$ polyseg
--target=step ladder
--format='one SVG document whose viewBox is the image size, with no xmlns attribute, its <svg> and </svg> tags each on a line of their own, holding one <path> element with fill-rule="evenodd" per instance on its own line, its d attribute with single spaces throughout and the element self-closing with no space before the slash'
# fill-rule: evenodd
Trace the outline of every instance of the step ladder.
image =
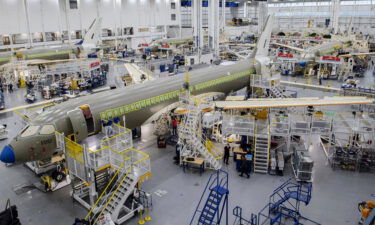
<svg viewBox="0 0 375 225">
<path fill-rule="evenodd" d="M 195 144 L 195 149 L 197 149 L 202 156 L 204 156 L 205 159 L 214 170 L 216 170 L 221 169 L 222 165 L 210 151 L 202 144 L 201 140 L 196 139 L 192 139 L 193 144 Z"/>
<path fill-rule="evenodd" d="M 288 224 L 301 225 L 299 224 L 321 225 L 321 224 L 303 216 L 300 212 L 300 203 L 305 203 L 305 206 L 309 204 L 311 199 L 312 183 L 306 184 L 292 182 L 292 177 L 285 182 L 275 189 L 271 195 L 269 201 L 266 205 L 258 214 L 257 220 L 258 218 L 257 224 L 268 224 L 272 225 L 274 224 L 283 225 Z"/>
<path fill-rule="evenodd" d="M 289 208 L 295 212 L 299 213 L 299 206 L 301 202 L 308 206 L 311 199 L 312 183 L 306 184 L 300 184 L 292 182 L 290 178 L 289 180 L 284 183 L 276 189 L 270 197 L 270 201 L 269 210 L 271 212 L 279 212 L 281 208 Z"/>
<path fill-rule="evenodd" d="M 271 92 L 274 98 L 285 98 L 284 94 L 280 87 L 281 86 L 272 86 L 270 89 Z"/>
<path fill-rule="evenodd" d="M 258 120 L 256 126 L 256 131 L 254 135 L 254 172 L 259 173 L 268 173 L 269 162 L 270 156 L 270 133 L 269 124 L 265 129 L 267 130 L 265 131 L 260 128 L 260 125 Z"/>
<path fill-rule="evenodd" d="M 192 219 L 189 225 L 211 225 L 215 224 L 216 225 L 220 224 L 223 214 L 223 213 L 226 208 L 226 218 L 228 221 L 228 198 L 229 194 L 228 185 L 228 173 L 222 170 L 218 170 L 217 172 L 211 175 L 208 181 L 197 207 L 195 211 Z"/>
<path fill-rule="evenodd" d="M 187 106 L 188 110 L 184 118 L 184 122 L 180 124 L 179 131 L 179 143 L 186 143 L 180 153 L 181 156 L 184 157 L 188 156 L 195 157 L 202 156 L 205 160 L 207 167 L 217 170 L 221 168 L 221 164 L 217 157 L 208 149 L 206 147 L 203 143 L 201 129 L 199 125 L 199 121 L 201 121 L 201 109 L 198 104 L 195 104 L 193 100 L 189 99 L 184 102 L 188 101 Z M 182 163 L 182 160 L 179 161 Z"/>
</svg>

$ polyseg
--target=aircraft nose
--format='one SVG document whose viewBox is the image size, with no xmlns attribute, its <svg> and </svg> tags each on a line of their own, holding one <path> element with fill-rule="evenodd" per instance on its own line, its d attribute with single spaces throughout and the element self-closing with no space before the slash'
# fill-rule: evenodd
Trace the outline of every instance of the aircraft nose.
<svg viewBox="0 0 375 225">
<path fill-rule="evenodd" d="M 15 161 L 15 156 L 13 148 L 10 145 L 6 145 L 3 149 L 0 155 L 0 161 L 2 161 L 4 163 L 14 163 Z"/>
</svg>

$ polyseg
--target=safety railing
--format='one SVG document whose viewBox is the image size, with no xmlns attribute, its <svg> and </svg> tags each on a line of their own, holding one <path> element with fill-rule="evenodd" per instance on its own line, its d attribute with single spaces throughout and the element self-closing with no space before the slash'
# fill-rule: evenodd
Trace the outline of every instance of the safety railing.
<svg viewBox="0 0 375 225">
<path fill-rule="evenodd" d="M 133 167 L 129 167 L 123 175 L 122 177 L 118 177 L 121 179 L 115 181 L 115 178 L 119 176 L 114 176 L 109 184 L 106 188 L 102 193 L 102 194 L 94 205 L 90 210 L 88 214 L 86 215 L 85 220 L 90 221 L 94 220 L 93 225 L 95 225 L 100 217 L 104 212 L 115 195 L 116 194 L 123 183 L 129 175 L 130 174 Z M 113 191 L 109 191 L 109 193 L 111 193 L 108 198 L 104 198 L 107 196 L 103 194 L 106 193 L 106 189 L 109 188 L 110 186 L 112 190 L 113 188 Z M 100 205 L 104 205 L 98 214 L 93 211 Z M 115 182 L 115 185 L 113 185 L 113 182 Z"/>
<path fill-rule="evenodd" d="M 84 147 L 64 136 L 63 134 L 56 131 L 55 134 L 60 137 L 64 140 L 65 154 L 67 162 L 67 163 L 70 173 L 84 181 L 88 182 L 88 177 L 85 164 Z"/>
<path fill-rule="evenodd" d="M 132 148 L 133 144 L 132 139 L 132 131 L 118 124 L 114 124 L 113 127 L 115 135 L 106 139 L 102 141 L 101 140 L 101 145 L 107 147 L 111 146 L 112 150 L 117 152 L 119 153 L 124 150 L 131 148 Z"/>
<path fill-rule="evenodd" d="M 333 119 L 333 132 L 335 133 L 352 134 L 353 130 L 351 129 L 353 128 L 355 124 L 355 120 L 354 115 L 344 114 L 337 114 Z"/>
<path fill-rule="evenodd" d="M 212 141 L 206 141 L 205 144 L 206 149 L 213 155 L 216 160 L 218 160 L 222 158 L 224 154 L 223 153 L 220 149 L 213 144 Z"/>
<path fill-rule="evenodd" d="M 237 116 L 225 114 L 223 116 L 222 127 L 222 131 L 224 135 L 229 135 L 233 134 L 242 135 L 246 135 L 250 136 L 255 133 L 254 129 L 255 119 L 253 116 Z"/>
<path fill-rule="evenodd" d="M 186 128 L 196 137 L 197 141 L 200 141 L 213 156 L 216 160 L 218 160 L 222 158 L 224 154 L 218 147 L 213 144 L 207 144 L 207 140 L 209 140 L 209 139 L 205 134 L 200 132 L 200 133 L 196 130 L 192 129 L 190 126 L 186 125 L 185 124 L 185 128 Z"/>
<path fill-rule="evenodd" d="M 108 196 L 103 195 L 99 197 L 96 203 L 93 208 L 98 207 L 100 202 L 103 207 L 99 213 L 95 215 L 96 219 L 95 219 L 93 224 L 96 224 L 97 220 L 103 213 L 108 206 L 111 201 L 118 191 L 120 187 L 129 176 L 130 174 L 134 174 L 141 183 L 145 178 L 151 177 L 151 172 L 149 159 L 150 159 L 149 155 L 138 150 L 134 149 L 129 149 L 122 152 L 121 154 L 124 154 L 129 161 L 126 161 L 125 166 L 120 167 L 118 171 L 121 173 L 122 171 L 122 176 L 117 176 L 119 179 L 114 186 L 111 182 L 107 185 L 106 189 L 111 186 L 113 190 L 109 191 L 110 195 Z M 91 209 L 85 219 L 89 220 L 93 212 Z M 102 197 L 106 200 L 101 201 Z M 102 194 L 105 193 L 105 189 Z"/>
<path fill-rule="evenodd" d="M 126 177 L 130 171 L 131 167 L 129 167 L 125 169 L 126 162 L 124 162 L 115 172 L 108 184 L 102 192 L 94 204 L 89 211 L 85 218 L 85 220 L 90 221 L 97 215 L 98 210 L 100 210 L 100 206 L 105 202 L 109 203 L 109 200 L 107 199 L 108 195 L 114 191 L 114 189 L 120 187 L 117 185 L 119 182 L 119 178 L 124 177 Z M 103 209 L 104 210 L 105 206 Z"/>
<path fill-rule="evenodd" d="M 105 209 L 118 191 L 119 188 L 125 180 L 130 174 L 134 174 L 141 183 L 145 179 L 151 177 L 150 159 L 149 155 L 133 148 L 121 152 L 119 154 L 121 158 L 125 159 L 123 163 L 117 167 L 117 169 L 114 175 L 95 203 L 90 210 L 85 219 L 91 221 L 95 218 L 94 223 L 91 224 L 96 224 L 97 220 L 103 213 Z M 98 209 L 100 211 L 98 214 Z"/>
<path fill-rule="evenodd" d="M 234 225 L 257 225 L 257 216 L 255 214 L 251 214 L 251 217 L 249 219 L 245 219 L 242 215 L 242 208 L 238 206 L 236 206 L 233 210 L 233 215 L 235 216 L 235 220 L 233 224 Z"/>
<path fill-rule="evenodd" d="M 293 115 L 293 119 L 291 122 L 291 128 L 290 132 L 293 134 L 300 135 L 310 134 L 310 128 L 311 118 L 310 116 L 300 115 Z"/>
<path fill-rule="evenodd" d="M 206 128 L 210 128 L 221 121 L 222 121 L 222 116 L 221 112 L 206 112 L 202 117 L 202 126 Z"/>
<path fill-rule="evenodd" d="M 151 175 L 150 156 L 147 154 L 143 152 L 133 148 L 128 149 L 124 151 L 125 152 L 121 153 L 130 158 L 130 162 L 134 169 L 134 172 L 138 178 L 142 180 L 145 178 L 149 178 Z"/>
<path fill-rule="evenodd" d="M 71 174 L 90 184 L 93 180 L 88 177 L 89 170 L 99 171 L 103 168 L 109 167 L 113 172 L 110 180 L 95 202 L 90 209 L 85 219 L 95 223 L 98 217 L 102 214 L 110 201 L 120 186 L 124 181 L 125 178 L 131 174 L 135 176 L 138 182 L 142 182 L 142 180 L 151 176 L 150 159 L 149 155 L 133 148 L 132 149 L 131 131 L 118 124 L 114 124 L 113 127 L 115 135 L 100 142 L 100 149 L 94 150 L 81 145 L 65 137 L 62 133 L 56 132 L 56 136 L 57 144 L 59 148 L 65 149 L 67 162 Z"/>
<path fill-rule="evenodd" d="M 267 149 L 267 156 L 268 154 L 267 161 L 268 166 L 270 161 L 270 157 L 271 141 L 271 135 L 272 137 L 271 132 L 270 126 L 268 123 L 267 128 L 267 133 L 268 137 L 267 140 L 268 138 Z"/>
<path fill-rule="evenodd" d="M 202 97 L 196 97 L 190 96 L 188 92 L 186 92 L 180 96 L 180 102 L 186 105 L 188 109 L 187 113 L 184 121 L 180 127 L 179 136 L 181 138 L 185 138 L 187 137 L 195 139 L 203 144 L 207 150 L 216 160 L 221 159 L 223 155 L 217 147 L 213 145 L 207 145 L 206 141 L 210 139 L 204 134 L 204 133 L 187 123 L 189 116 L 195 118 L 189 118 L 194 120 L 191 122 L 196 124 L 199 119 L 199 114 L 202 109 L 212 107 L 212 104 L 209 99 L 204 96 Z M 189 115 L 189 113 L 194 113 L 194 111 L 198 115 Z M 194 151 L 197 149 L 191 149 Z"/>
<path fill-rule="evenodd" d="M 292 183 L 292 179 L 289 179 L 277 188 L 273 192 L 270 197 L 270 202 L 272 206 L 269 210 L 275 209 L 277 203 L 279 205 L 283 204 L 287 207 L 290 207 L 294 209 L 292 210 L 298 211 L 299 209 L 299 201 L 303 201 L 307 204 L 310 202 L 311 198 L 311 190 L 312 186 L 311 183 L 307 184 L 297 184 L 293 182 Z M 295 203 L 290 202 L 289 200 L 292 195 L 291 193 L 295 193 L 294 197 Z"/>
<path fill-rule="evenodd" d="M 284 136 L 289 134 L 290 128 L 290 119 L 288 115 L 273 115 L 271 114 L 270 118 L 271 126 L 270 124 L 271 129 L 271 133 L 274 135 L 280 135 Z"/>
<path fill-rule="evenodd" d="M 279 83 L 277 81 L 266 79 L 261 75 L 255 74 L 251 74 L 250 77 L 250 86 L 254 87 L 265 88 L 270 88 L 271 86 L 275 86 Z"/>
<path fill-rule="evenodd" d="M 206 185 L 198 204 L 196 209 L 194 213 L 191 222 L 190 220 L 190 225 L 195 224 L 196 220 L 195 218 L 196 218 L 197 213 L 201 213 L 202 211 L 200 208 L 202 201 L 204 198 L 205 197 L 207 198 L 209 194 L 210 191 L 215 187 L 223 187 L 229 190 L 228 187 L 229 184 L 228 179 L 228 174 L 226 171 L 219 169 L 218 171 L 211 175 Z M 217 217 L 222 216 L 218 214 Z"/>
<path fill-rule="evenodd" d="M 323 115 L 317 116 L 319 115 L 314 115 L 313 117 L 312 115 L 311 128 L 311 133 L 316 134 L 328 134 L 330 131 L 331 133 L 332 122 L 332 118 L 328 117 L 330 116 Z"/>
</svg>

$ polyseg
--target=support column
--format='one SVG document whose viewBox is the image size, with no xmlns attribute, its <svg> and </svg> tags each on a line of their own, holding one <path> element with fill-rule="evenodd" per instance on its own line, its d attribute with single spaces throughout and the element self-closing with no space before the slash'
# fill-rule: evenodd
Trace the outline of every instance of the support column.
<svg viewBox="0 0 375 225">
<path fill-rule="evenodd" d="M 114 29 L 115 45 L 115 50 L 118 50 L 117 33 L 118 35 L 117 26 L 117 17 L 118 15 L 117 10 L 117 6 L 116 1 L 118 0 L 113 0 L 113 4 L 114 16 Z"/>
<path fill-rule="evenodd" d="M 68 42 L 71 43 L 71 31 L 69 21 L 69 14 L 68 16 L 69 8 L 69 0 L 65 0 L 65 15 L 66 25 L 68 36 Z"/>
<path fill-rule="evenodd" d="M 340 6 L 340 0 L 332 0 L 331 13 L 331 20 L 333 32 L 336 33 L 339 31 L 339 24 Z"/>
<path fill-rule="evenodd" d="M 268 15 L 267 6 L 267 2 L 258 2 L 258 34 L 260 34 L 263 30 L 264 24 L 265 26 L 266 19 Z"/>
<path fill-rule="evenodd" d="M 243 9 L 244 7 L 243 16 L 244 18 L 248 18 L 247 11 L 248 11 L 247 8 L 247 1 L 246 1 L 242 4 L 244 4 Z"/>
<path fill-rule="evenodd" d="M 222 13 L 221 20 L 221 31 L 224 33 L 226 22 L 226 0 L 222 0 L 221 3 L 222 1 L 221 15 Z"/>
<path fill-rule="evenodd" d="M 101 4 L 101 0 L 96 0 L 97 6 L 97 17 L 100 17 L 100 10 Z"/>
<path fill-rule="evenodd" d="M 46 37 L 45 32 L 44 19 L 43 4 L 43 0 L 39 0 L 40 2 L 41 18 L 42 32 L 41 32 L 44 45 L 46 45 Z"/>
<path fill-rule="evenodd" d="M 201 52 L 203 45 L 203 41 L 202 22 L 202 1 L 200 0 L 193 0 L 192 8 L 193 12 L 193 33 L 194 45 L 197 51 L 198 58 L 198 62 L 196 63 L 200 63 L 201 53 Z"/>
<path fill-rule="evenodd" d="M 81 4 L 81 0 L 79 0 L 77 1 L 78 5 L 78 10 L 80 21 L 81 38 L 82 37 L 81 39 L 83 39 L 84 36 L 86 32 L 85 33 L 82 25 L 82 15 Z"/>
<path fill-rule="evenodd" d="M 219 56 L 219 25 L 220 27 L 219 20 L 219 0 L 211 0 L 209 3 L 209 15 L 208 20 L 209 46 L 211 50 L 214 54 L 214 58 Z"/>
<path fill-rule="evenodd" d="M 181 1 L 179 0 L 180 1 L 176 1 L 178 13 L 179 27 L 179 38 L 182 39 L 182 23 L 181 8 Z"/>
<path fill-rule="evenodd" d="M 31 45 L 28 47 L 32 47 L 33 42 L 33 38 L 31 33 L 30 24 L 29 16 L 28 12 L 27 1 L 25 0 L 23 0 L 24 8 L 26 17 L 27 27 L 29 41 L 29 45 Z"/>
</svg>

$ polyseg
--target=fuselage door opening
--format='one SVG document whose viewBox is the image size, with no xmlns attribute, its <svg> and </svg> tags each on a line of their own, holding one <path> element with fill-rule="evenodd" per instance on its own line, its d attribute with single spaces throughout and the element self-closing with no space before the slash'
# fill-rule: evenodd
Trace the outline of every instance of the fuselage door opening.
<svg viewBox="0 0 375 225">
<path fill-rule="evenodd" d="M 68 112 L 69 113 L 67 113 L 70 120 L 73 128 L 73 132 L 75 136 L 77 142 L 79 142 L 86 138 L 88 135 L 88 131 L 85 117 L 84 116 L 81 109 L 78 108 Z"/>
<path fill-rule="evenodd" d="M 78 107 L 81 109 L 84 116 L 86 122 L 88 135 L 91 135 L 95 133 L 95 127 L 93 115 L 92 115 L 90 107 L 87 105 L 86 105 Z"/>
</svg>

